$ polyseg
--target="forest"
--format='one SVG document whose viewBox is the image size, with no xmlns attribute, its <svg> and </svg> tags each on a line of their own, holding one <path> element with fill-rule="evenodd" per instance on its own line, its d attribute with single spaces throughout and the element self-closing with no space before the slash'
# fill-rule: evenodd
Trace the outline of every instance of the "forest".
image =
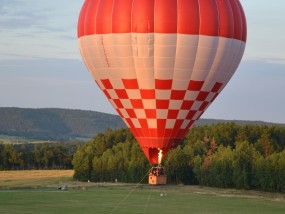
<svg viewBox="0 0 285 214">
<path fill-rule="evenodd" d="M 194 126 L 188 133 L 179 147 L 169 152 L 163 160 L 163 164 L 166 168 L 168 176 L 168 184 L 198 185 L 223 188 L 250 189 L 279 192 L 285 192 L 285 128 L 277 125 L 240 125 L 233 123 L 219 123 L 211 125 Z M 120 182 L 147 182 L 146 174 L 151 167 L 134 137 L 127 129 L 108 129 L 103 133 L 99 133 L 91 140 L 87 142 L 30 144 L 0 144 L 0 170 L 21 169 L 68 169 L 72 168 L 75 170 L 74 179 L 83 181 L 106 182 L 112 182 L 116 179 Z"/>
<path fill-rule="evenodd" d="M 1 142 L 0 145 L 0 170 L 20 170 L 43 169 L 72 169 L 72 159 L 75 152 L 80 142 L 72 142 L 66 143 L 62 142 L 54 143 L 44 143 L 26 144 L 28 143 L 20 144 L 5 143 Z"/>
<path fill-rule="evenodd" d="M 214 125 L 195 126 L 191 129 L 179 147 L 169 152 L 163 161 L 163 165 L 166 167 L 168 176 L 168 183 L 173 184 L 200 185 L 223 188 L 250 189 L 279 192 L 285 192 L 285 128 L 280 126 L 252 125 L 238 125 L 234 123 L 219 123 Z M 151 166 L 149 164 L 138 144 L 129 131 L 125 129 L 118 130 L 108 130 L 104 133 L 98 135 L 89 142 L 83 145 L 79 146 L 74 155 L 72 163 L 75 171 L 75 178 L 81 180 L 89 180 L 97 182 L 111 182 L 116 179 L 122 182 L 139 182 L 144 178 L 143 182 L 147 182 L 146 175 Z"/>
</svg>

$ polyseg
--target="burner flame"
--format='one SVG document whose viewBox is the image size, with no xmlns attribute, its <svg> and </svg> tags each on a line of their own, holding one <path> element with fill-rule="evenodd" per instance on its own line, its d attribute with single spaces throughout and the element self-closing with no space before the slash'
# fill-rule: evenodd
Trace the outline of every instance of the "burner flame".
<svg viewBox="0 0 285 214">
<path fill-rule="evenodd" d="M 162 151 L 159 147 L 158 150 L 159 151 L 158 154 L 158 164 L 160 165 L 162 160 L 163 150 Z"/>
</svg>

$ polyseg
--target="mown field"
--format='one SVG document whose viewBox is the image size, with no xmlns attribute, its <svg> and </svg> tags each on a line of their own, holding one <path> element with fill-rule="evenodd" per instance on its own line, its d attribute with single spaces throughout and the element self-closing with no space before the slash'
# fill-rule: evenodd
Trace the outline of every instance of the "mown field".
<svg viewBox="0 0 285 214">
<path fill-rule="evenodd" d="M 27 170 L 23 171 L 19 170 L 20 171 L 0 171 L 0 189 L 27 189 L 44 188 L 53 187 L 57 185 L 60 185 L 67 182 L 70 182 L 75 171 L 71 170 Z"/>
<path fill-rule="evenodd" d="M 29 139 L 24 137 L 8 135 L 4 135 L 0 134 L 0 143 L 5 144 L 27 144 L 31 143 L 35 144 L 40 143 L 56 143 L 56 141 L 42 140 L 37 140 Z"/>
<path fill-rule="evenodd" d="M 246 214 L 285 213 L 285 196 L 281 194 L 257 192 L 255 191 L 243 191 L 224 189 L 205 188 L 194 186 L 184 186 L 180 185 L 176 186 L 162 186 L 136 185 L 117 183 L 85 183 L 72 181 L 73 170 L 66 171 L 22 171 L 0 172 L 0 214 L 10 213 L 89 213 L 149 213 L 170 214 L 195 213 L 200 214 L 221 213 Z M 69 187 L 68 191 L 58 190 L 58 186 L 67 184 Z"/>
</svg>

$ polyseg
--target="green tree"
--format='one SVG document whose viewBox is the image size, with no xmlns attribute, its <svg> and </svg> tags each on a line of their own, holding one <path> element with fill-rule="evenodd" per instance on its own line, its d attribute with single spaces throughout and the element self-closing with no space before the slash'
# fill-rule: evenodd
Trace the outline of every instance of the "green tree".
<svg viewBox="0 0 285 214">
<path fill-rule="evenodd" d="M 40 147 L 41 161 L 43 163 L 43 167 L 46 169 L 50 168 L 51 164 L 51 158 L 53 157 L 53 153 L 52 151 L 47 144 L 42 144 L 41 149 Z"/>
<path fill-rule="evenodd" d="M 4 157 L 3 152 L 3 147 L 4 147 L 2 143 L 0 143 L 0 170 L 4 170 L 5 166 L 4 168 L 4 160 L 3 155 Z"/>
<path fill-rule="evenodd" d="M 173 183 L 180 184 L 178 183 L 187 184 L 191 183 L 191 180 L 193 176 L 192 169 L 188 163 L 188 157 L 183 150 L 181 146 L 179 146 L 174 150 L 170 151 L 169 154 L 164 162 L 167 170 L 168 176 L 170 182 Z"/>
<path fill-rule="evenodd" d="M 0 155 L 2 160 L 2 164 L 1 164 L 3 169 L 5 170 L 18 169 L 23 165 L 22 153 L 15 150 L 13 145 L 11 144 L 5 144 L 1 146 L 3 147 L 2 148 L 1 155 Z"/>
<path fill-rule="evenodd" d="M 260 158 L 256 165 L 255 172 L 257 187 L 265 191 L 272 191 L 285 192 L 285 150 L 281 151 L 283 152 L 278 153 L 274 153 L 266 157 L 262 158 Z"/>
<path fill-rule="evenodd" d="M 265 129 L 261 135 L 261 136 L 257 141 L 255 144 L 256 149 L 262 154 L 266 156 L 267 156 L 275 151 L 274 150 L 269 134 L 269 133 L 267 129 Z"/>
<path fill-rule="evenodd" d="M 34 157 L 35 167 L 36 169 L 40 169 L 44 166 L 42 166 L 41 154 L 37 144 L 35 144 L 33 149 Z"/>
<path fill-rule="evenodd" d="M 146 172 L 147 174 L 149 167 L 150 169 L 150 165 L 148 161 L 137 142 L 133 142 L 130 151 L 130 155 L 128 171 L 129 179 L 130 182 L 145 182 L 147 181 Z"/>
<path fill-rule="evenodd" d="M 84 146 L 79 145 L 76 152 L 75 153 L 72 161 L 73 167 L 75 171 L 74 178 L 77 179 L 84 181 L 86 181 L 90 179 L 91 175 L 91 169 L 88 156 L 86 155 L 85 148 Z"/>
<path fill-rule="evenodd" d="M 233 152 L 234 152 L 233 171 L 233 182 L 236 188 L 249 189 L 250 189 L 251 185 L 252 178 L 253 169 L 252 171 L 254 160 L 258 155 L 255 149 L 251 143 L 250 145 L 248 141 L 245 141 L 237 143 L 236 148 Z"/>
<path fill-rule="evenodd" d="M 194 156 L 193 161 L 193 170 L 196 180 L 197 178 L 198 184 L 202 185 L 206 183 L 205 182 L 203 179 L 204 179 L 202 169 L 202 165 L 204 161 L 201 156 L 198 155 Z"/>
<path fill-rule="evenodd" d="M 218 150 L 211 156 L 211 166 L 209 171 L 210 181 L 210 182 L 212 186 L 226 188 L 233 187 L 233 169 L 234 155 L 232 149 L 229 147 L 219 146 Z"/>
</svg>

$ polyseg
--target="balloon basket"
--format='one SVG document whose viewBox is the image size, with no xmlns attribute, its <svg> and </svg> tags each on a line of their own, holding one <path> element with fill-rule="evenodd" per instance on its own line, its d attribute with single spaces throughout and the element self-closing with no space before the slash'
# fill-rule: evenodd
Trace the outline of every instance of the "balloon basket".
<svg viewBox="0 0 285 214">
<path fill-rule="evenodd" d="M 151 185 L 166 185 L 167 183 L 167 175 L 164 167 L 160 166 L 156 166 L 158 167 L 152 167 L 150 170 L 148 182 Z"/>
</svg>

